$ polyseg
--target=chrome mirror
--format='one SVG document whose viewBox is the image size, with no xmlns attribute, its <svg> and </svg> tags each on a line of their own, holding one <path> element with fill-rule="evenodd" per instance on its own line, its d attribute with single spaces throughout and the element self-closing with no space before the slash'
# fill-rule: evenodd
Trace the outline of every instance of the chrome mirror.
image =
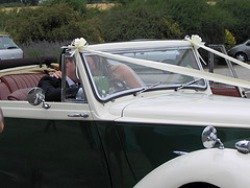
<svg viewBox="0 0 250 188">
<path fill-rule="evenodd" d="M 217 130 L 212 126 L 209 126 L 205 127 L 205 128 L 202 133 L 202 142 L 204 147 L 207 148 L 213 148 L 217 143 L 219 144 L 219 148 L 222 149 L 224 148 L 224 146 L 222 142 L 217 137 Z"/>
<path fill-rule="evenodd" d="M 35 106 L 39 105 L 39 104 L 43 103 L 42 107 L 45 109 L 49 109 L 50 107 L 50 105 L 45 102 L 45 97 L 44 93 L 42 89 L 38 87 L 35 87 L 31 89 L 28 93 L 27 99 L 29 103 Z"/>
<path fill-rule="evenodd" d="M 4 127 L 4 118 L 3 113 L 1 107 L 0 110 L 0 133 L 3 131 Z"/>
<path fill-rule="evenodd" d="M 249 153 L 250 151 L 250 141 L 246 140 L 240 140 L 242 141 L 238 141 L 235 145 L 236 148 L 239 152 L 244 153 Z"/>
</svg>

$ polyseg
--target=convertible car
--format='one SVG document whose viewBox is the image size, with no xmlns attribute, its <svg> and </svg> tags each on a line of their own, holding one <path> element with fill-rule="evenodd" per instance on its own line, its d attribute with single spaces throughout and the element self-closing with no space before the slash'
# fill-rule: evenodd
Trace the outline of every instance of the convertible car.
<svg viewBox="0 0 250 188">
<path fill-rule="evenodd" d="M 204 46 L 199 37 L 195 36 L 181 40 L 139 41 L 91 45 L 87 45 L 83 38 L 74 40 L 71 45 L 65 46 L 59 62 L 53 59 L 29 60 L 16 63 L 0 63 L 0 172 L 0 187 L 42 187 L 46 188 L 55 187 L 135 187 L 202 188 L 243 188 L 250 184 L 249 176 L 250 168 L 250 144 L 247 140 L 250 136 L 250 101 L 244 94 L 244 88 L 250 88 L 250 82 L 235 78 L 216 74 L 203 70 L 198 48 L 202 48 L 226 58 L 246 68 L 250 68 L 241 62 Z M 61 102 L 47 101 L 45 92 L 37 86 L 40 79 L 58 69 L 62 70 L 61 89 Z M 76 67 L 75 73 L 80 83 L 79 89 L 75 97 L 67 97 L 67 81 L 65 61 L 69 56 L 74 59 Z M 217 81 L 231 87 L 215 88 Z"/>
</svg>

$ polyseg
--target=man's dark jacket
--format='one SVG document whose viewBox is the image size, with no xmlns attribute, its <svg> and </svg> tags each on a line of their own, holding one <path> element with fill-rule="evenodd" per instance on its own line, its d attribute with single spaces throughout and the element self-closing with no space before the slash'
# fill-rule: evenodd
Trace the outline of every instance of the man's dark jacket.
<svg viewBox="0 0 250 188">
<path fill-rule="evenodd" d="M 45 100 L 48 101 L 61 101 L 61 80 L 60 78 L 52 77 L 48 75 L 47 75 L 43 77 L 42 77 L 38 84 L 38 87 L 42 88 L 45 93 Z M 69 86 L 66 81 L 66 98 L 75 98 L 77 92 L 79 88 L 75 86 L 73 86 L 69 87 Z"/>
</svg>

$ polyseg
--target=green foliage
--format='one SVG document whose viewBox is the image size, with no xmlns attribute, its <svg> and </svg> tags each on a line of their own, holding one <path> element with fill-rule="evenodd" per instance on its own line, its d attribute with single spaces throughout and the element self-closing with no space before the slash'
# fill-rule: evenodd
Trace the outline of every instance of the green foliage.
<svg viewBox="0 0 250 188">
<path fill-rule="evenodd" d="M 90 44 L 94 43 L 98 43 L 105 42 L 102 35 L 100 27 L 100 19 L 98 18 L 92 18 L 87 20 L 84 22 L 79 23 L 81 24 L 80 26 L 82 29 L 82 34 L 81 36 L 85 38 Z"/>
<path fill-rule="evenodd" d="M 57 36 L 56 31 L 60 30 L 65 29 L 64 33 L 73 32 L 69 27 L 65 27 L 68 25 L 78 21 L 80 17 L 75 11 L 66 5 L 61 4 L 50 7 L 41 7 L 34 9 L 22 9 L 16 13 L 15 19 L 10 19 L 8 24 L 6 26 L 6 31 L 12 35 L 14 39 L 22 43 L 26 43 L 31 41 L 46 40 L 50 41 L 63 40 L 68 40 L 73 38 L 68 34 L 65 38 L 61 36 L 61 31 Z M 79 30 L 75 30 L 74 35 L 80 35 Z"/>
<path fill-rule="evenodd" d="M 179 38 L 182 34 L 178 24 L 171 19 L 162 11 L 155 11 L 148 6 L 144 6 L 140 3 L 135 6 L 129 6 L 121 7 L 119 6 L 113 9 L 103 16 L 101 26 L 101 30 L 103 37 L 105 41 L 123 41 L 137 39 L 151 39 L 174 38 Z"/>
<path fill-rule="evenodd" d="M 202 22 L 201 29 L 200 28 L 201 35 L 207 43 L 219 44 L 223 44 L 224 42 L 224 38 L 225 30 L 228 26 L 233 24 L 235 23 L 235 19 L 231 16 L 231 14 L 224 10 L 220 10 L 217 6 L 209 6 L 207 11 L 204 12 L 202 16 L 203 16 Z"/>
<path fill-rule="evenodd" d="M 86 2 L 90 2 L 90 0 L 45 0 L 42 5 L 35 8 L 28 8 L 28 6 L 10 10 L 0 9 L 0 32 L 10 34 L 15 41 L 21 43 L 28 43 L 36 41 L 62 41 L 67 40 L 71 41 L 75 38 L 83 37 L 90 43 L 94 43 L 114 41 L 124 41 L 138 39 L 151 39 L 182 38 L 186 35 L 199 34 L 206 43 L 230 43 L 232 38 L 225 29 L 229 31 L 238 43 L 244 41 L 249 38 L 250 28 L 249 20 L 250 14 L 250 5 L 249 0 L 216 0 L 217 3 L 212 5 L 207 3 L 207 0 L 194 0 L 190 1 L 184 0 L 111 0 L 118 3 L 116 7 L 102 11 L 95 8 L 86 9 Z M 30 2 L 35 0 L 24 0 Z"/>
<path fill-rule="evenodd" d="M 84 0 L 45 0 L 41 3 L 44 5 L 51 6 L 61 4 L 65 4 L 69 6 L 74 9 L 74 10 L 79 12 L 81 13 L 85 13 L 86 11 L 86 1 Z"/>
<path fill-rule="evenodd" d="M 5 9 L 0 9 L 0 31 L 6 33 L 8 33 L 6 29 L 7 25 L 8 25 L 12 22 L 10 21 L 16 19 L 16 15 L 18 10 L 16 9 L 12 9 L 14 10 L 9 11 L 6 13 L 7 12 L 3 10 Z"/>
<path fill-rule="evenodd" d="M 249 17 L 250 19 L 250 5 L 249 0 L 222 0 L 224 1 L 219 1 L 217 5 L 220 9 L 228 11 L 236 20 L 232 26 L 232 24 L 227 26 L 227 28 L 235 34 L 236 39 L 238 43 L 242 42 L 249 38 L 250 30 Z"/>
<path fill-rule="evenodd" d="M 38 5 L 39 1 L 40 0 L 22 0 L 22 2 L 26 5 L 30 5 L 35 6 L 33 5 Z"/>
<path fill-rule="evenodd" d="M 194 0 L 190 1 L 182 0 L 167 0 L 160 3 L 159 9 L 164 9 L 168 13 L 171 18 L 177 22 L 182 29 L 183 33 L 186 35 L 198 34 L 206 41 L 210 43 L 211 42 L 215 43 L 222 42 L 224 38 L 224 29 L 223 22 L 221 22 L 225 16 L 219 15 L 216 9 L 212 6 L 208 5 L 206 0 Z M 222 18 L 219 17 L 222 16 Z"/>
</svg>

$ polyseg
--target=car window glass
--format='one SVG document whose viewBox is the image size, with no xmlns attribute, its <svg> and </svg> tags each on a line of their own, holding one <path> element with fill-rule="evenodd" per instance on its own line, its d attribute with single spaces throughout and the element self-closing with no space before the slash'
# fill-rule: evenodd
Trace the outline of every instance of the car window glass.
<svg viewBox="0 0 250 188">
<path fill-rule="evenodd" d="M 62 94 L 61 92 L 62 97 L 62 101 L 67 102 L 74 102 L 85 103 L 87 102 L 86 97 L 84 90 L 83 85 L 79 76 L 79 72 L 76 67 L 75 58 L 69 55 L 65 55 L 63 59 L 62 65 Z"/>
<path fill-rule="evenodd" d="M 111 98 L 114 96 L 131 92 L 136 89 L 155 86 L 154 89 L 161 89 L 172 88 L 177 87 L 181 85 L 196 79 L 196 78 L 189 76 L 182 75 L 158 69 L 140 65 L 128 62 L 121 61 L 117 59 L 104 57 L 100 55 L 96 55 L 90 54 L 91 55 L 86 55 L 84 59 L 86 63 L 88 70 L 90 74 L 90 79 L 98 96 L 103 100 Z M 194 55 L 191 49 L 186 49 L 184 50 L 176 50 L 170 51 L 166 50 L 162 51 L 151 51 L 120 53 L 122 55 L 144 59 L 159 61 L 162 63 L 171 64 L 192 68 L 198 69 L 198 65 Z M 205 88 L 205 82 L 201 81 L 191 85 L 200 88 Z M 154 59 L 159 58 L 156 60 Z"/>
<path fill-rule="evenodd" d="M 2 46 L 1 44 L 2 48 L 6 49 L 11 48 L 16 48 L 17 46 L 13 41 L 13 40 L 8 37 L 2 37 L 2 43 L 1 41 Z"/>
</svg>

